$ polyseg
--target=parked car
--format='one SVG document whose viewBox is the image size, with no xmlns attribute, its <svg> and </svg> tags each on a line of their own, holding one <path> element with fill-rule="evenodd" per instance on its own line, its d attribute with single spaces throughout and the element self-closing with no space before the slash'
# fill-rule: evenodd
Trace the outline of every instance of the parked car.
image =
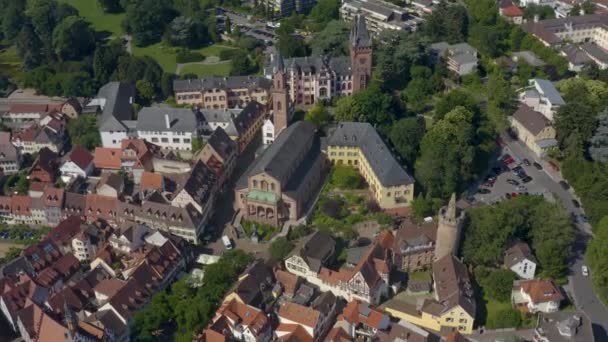
<svg viewBox="0 0 608 342">
<path fill-rule="evenodd" d="M 511 197 L 512 197 L 510 193 L 506 193 L 505 196 L 506 199 L 511 199 Z"/>
<path fill-rule="evenodd" d="M 519 184 L 519 182 L 513 179 L 507 179 L 506 182 L 514 186 L 518 186 Z"/>
<path fill-rule="evenodd" d="M 523 183 L 528 183 L 533 180 L 533 178 L 529 176 L 526 175 L 526 176 L 521 179 Z"/>
<path fill-rule="evenodd" d="M 568 190 L 570 188 L 569 184 L 565 181 L 563 181 L 563 180 L 559 182 L 559 184 L 564 190 Z"/>
<path fill-rule="evenodd" d="M 526 158 L 522 160 L 524 161 L 523 162 L 526 166 L 530 166 L 531 165 L 530 161 Z"/>
<path fill-rule="evenodd" d="M 516 166 L 518 167 L 515 167 L 511 170 L 515 173 L 525 172 L 521 166 Z"/>
<path fill-rule="evenodd" d="M 541 166 L 542 165 L 536 162 L 534 162 L 533 165 L 537 170 L 541 170 L 544 168 Z"/>
<path fill-rule="evenodd" d="M 580 208 L 580 204 L 577 200 L 573 199 L 572 200 L 572 204 L 575 206 L 573 207 Z"/>
<path fill-rule="evenodd" d="M 517 187 L 517 189 L 520 193 L 522 192 L 526 192 L 527 190 L 527 188 L 525 186 L 521 185 Z"/>
<path fill-rule="evenodd" d="M 582 269 L 582 275 L 586 277 L 590 276 L 589 275 L 589 271 L 587 266 L 583 265 L 581 271 Z"/>
<path fill-rule="evenodd" d="M 479 194 L 487 194 L 491 193 L 491 190 L 486 188 L 479 188 L 476 192 Z"/>
</svg>

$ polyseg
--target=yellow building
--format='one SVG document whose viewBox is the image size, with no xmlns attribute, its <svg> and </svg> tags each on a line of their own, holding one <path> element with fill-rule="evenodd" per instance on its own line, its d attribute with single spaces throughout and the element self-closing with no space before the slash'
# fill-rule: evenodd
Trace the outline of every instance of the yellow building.
<svg viewBox="0 0 608 342">
<path fill-rule="evenodd" d="M 519 140 L 520 140 L 532 151 L 541 158 L 549 148 L 557 146 L 556 136 L 556 132 L 549 120 L 539 112 L 534 111 L 532 108 L 524 104 L 522 104 L 510 119 L 512 129 L 517 135 Z"/>
<path fill-rule="evenodd" d="M 414 180 L 393 157 L 389 149 L 372 126 L 368 123 L 343 122 L 338 124 L 337 128 L 327 140 L 327 155 L 332 164 L 343 165 L 349 165 L 355 167 L 367 182 L 376 201 L 382 209 L 392 209 L 408 207 L 413 199 L 414 191 Z"/>
<path fill-rule="evenodd" d="M 452 255 L 448 255 L 433 263 L 433 285 L 436 297 L 427 299 L 420 303 L 413 304 L 396 299 L 388 302 L 385 309 L 392 317 L 405 320 L 431 330 L 438 331 L 455 329 L 459 332 L 465 334 L 473 333 L 476 305 L 473 291 L 466 266 Z"/>
<path fill-rule="evenodd" d="M 178 105 L 194 105 L 208 109 L 225 109 L 237 107 L 243 107 L 253 100 L 265 105 L 269 99 L 269 90 L 271 86 L 270 80 L 260 76 L 234 76 L 226 77 L 212 76 L 203 79 L 183 80 L 175 80 L 173 84 L 175 95 L 175 100 Z"/>
</svg>

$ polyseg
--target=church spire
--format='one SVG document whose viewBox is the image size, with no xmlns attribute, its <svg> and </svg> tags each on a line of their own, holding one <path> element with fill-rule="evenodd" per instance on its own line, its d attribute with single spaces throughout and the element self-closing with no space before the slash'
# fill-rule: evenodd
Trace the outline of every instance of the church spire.
<svg viewBox="0 0 608 342">
<path fill-rule="evenodd" d="M 451 196 L 446 212 L 446 217 L 450 219 L 456 219 L 456 210 L 457 212 L 456 203 L 456 195 L 454 192 Z"/>
<path fill-rule="evenodd" d="M 368 31 L 364 15 L 356 15 L 355 20 L 354 18 L 353 26 L 351 30 L 350 39 L 352 47 L 357 48 L 369 48 L 372 46 L 372 42 L 369 31 Z"/>
</svg>

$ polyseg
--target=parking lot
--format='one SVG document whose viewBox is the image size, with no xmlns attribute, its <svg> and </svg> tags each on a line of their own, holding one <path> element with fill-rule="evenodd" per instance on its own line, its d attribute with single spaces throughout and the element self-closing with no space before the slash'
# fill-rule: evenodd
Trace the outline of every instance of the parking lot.
<svg viewBox="0 0 608 342">
<path fill-rule="evenodd" d="M 505 148 L 500 155 L 494 162 L 488 173 L 475 190 L 474 196 L 475 200 L 488 204 L 492 204 L 497 202 L 524 194 L 535 195 L 542 195 L 550 199 L 552 198 L 552 194 L 543 186 L 539 184 L 535 179 L 540 173 L 544 172 L 543 166 L 535 160 L 525 159 L 520 159 L 510 154 L 508 148 Z"/>
</svg>

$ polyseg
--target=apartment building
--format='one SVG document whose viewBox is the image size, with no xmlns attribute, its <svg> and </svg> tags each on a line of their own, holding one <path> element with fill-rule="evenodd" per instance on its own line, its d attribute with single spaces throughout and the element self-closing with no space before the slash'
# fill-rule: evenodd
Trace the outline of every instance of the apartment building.
<svg viewBox="0 0 608 342">
<path fill-rule="evenodd" d="M 266 8 L 270 9 L 275 15 L 280 16 L 288 16 L 295 12 L 298 13 L 308 13 L 314 6 L 316 4 L 316 0 L 265 0 L 263 2 Z"/>
<path fill-rule="evenodd" d="M 21 155 L 16 147 L 12 144 L 11 139 L 11 132 L 0 132 L 0 167 L 5 175 L 9 175 L 17 173 L 19 171 L 21 163 Z"/>
<path fill-rule="evenodd" d="M 467 75 L 476 72 L 478 64 L 478 53 L 476 49 L 467 43 L 449 44 L 445 42 L 433 43 L 430 48 L 433 59 L 437 62 L 441 57 L 446 60 L 448 69 L 460 76 Z"/>
<path fill-rule="evenodd" d="M 135 87 L 131 84 L 119 82 L 109 82 L 100 88 L 96 97 L 89 102 L 82 111 L 94 114 L 100 112 L 101 116 L 99 119 L 99 128 L 103 147 L 119 147 L 122 140 L 135 134 L 135 127 L 137 122 L 133 118 L 133 110 L 132 106 L 134 102 L 136 94 Z"/>
<path fill-rule="evenodd" d="M 388 2 L 380 0 L 347 0 L 342 2 L 340 9 L 340 15 L 341 19 L 347 22 L 353 22 L 358 14 L 362 16 L 366 22 L 368 30 L 375 36 L 382 32 L 391 30 L 400 31 L 416 31 L 422 23 L 423 19 L 412 14 L 406 9 Z"/>
<path fill-rule="evenodd" d="M 341 122 L 327 140 L 327 157 L 333 164 L 351 166 L 357 169 L 369 185 L 375 200 L 381 208 L 390 210 L 409 206 L 413 199 L 414 191 L 414 180 L 402 167 L 393 156 L 387 146 L 370 123 Z"/>
<path fill-rule="evenodd" d="M 175 100 L 178 105 L 193 105 L 208 109 L 226 109 L 238 107 L 244 107 L 251 101 L 256 101 L 265 105 L 269 99 L 269 90 L 272 83 L 267 78 L 260 76 L 250 76 L 231 76 L 227 77 L 215 76 L 200 79 L 174 80 L 173 85 Z"/>
<path fill-rule="evenodd" d="M 526 312 L 535 313 L 537 312 L 550 313 L 558 311 L 560 304 L 565 298 L 560 289 L 551 280 L 535 279 L 530 280 L 523 280 L 515 281 L 513 286 L 511 298 L 512 304 L 514 308 Z"/>
<path fill-rule="evenodd" d="M 519 140 L 523 142 L 530 150 L 540 157 L 544 156 L 549 150 L 557 145 L 556 132 L 549 119 L 539 112 L 535 111 L 530 107 L 522 103 L 514 114 L 509 119 L 511 128 Z"/>
<path fill-rule="evenodd" d="M 200 132 L 200 121 L 195 112 L 190 109 L 163 107 L 146 107 L 141 109 L 138 115 L 136 129 L 138 137 L 157 145 L 164 149 L 190 151 L 192 148 L 192 139 L 197 138 Z"/>
<path fill-rule="evenodd" d="M 565 105 L 565 101 L 551 81 L 542 79 L 535 78 L 528 81 L 529 86 L 519 96 L 521 102 L 530 107 L 535 111 L 540 113 L 546 117 L 549 121 L 553 121 L 554 115 L 561 106 Z"/>
</svg>

